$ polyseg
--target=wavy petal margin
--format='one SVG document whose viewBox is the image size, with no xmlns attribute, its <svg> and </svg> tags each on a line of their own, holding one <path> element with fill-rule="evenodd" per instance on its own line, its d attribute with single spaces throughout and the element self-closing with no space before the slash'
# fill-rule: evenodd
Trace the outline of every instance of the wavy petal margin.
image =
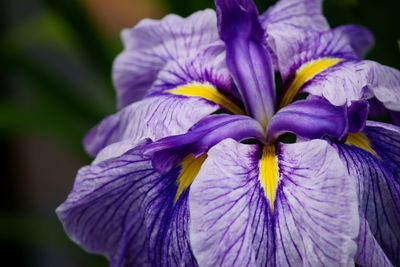
<svg viewBox="0 0 400 267">
<path fill-rule="evenodd" d="M 113 68 L 113 80 L 117 89 L 118 105 L 121 108 L 144 97 L 156 79 L 160 71 L 167 65 L 176 62 L 183 62 L 190 58 L 194 58 L 204 49 L 211 44 L 219 40 L 217 26 L 215 11 L 208 9 L 208 10 L 196 12 L 187 18 L 183 18 L 176 15 L 169 15 L 159 21 L 155 20 L 145 19 L 132 29 L 127 29 L 122 32 L 122 38 L 124 42 L 125 49 L 115 60 Z"/>
</svg>

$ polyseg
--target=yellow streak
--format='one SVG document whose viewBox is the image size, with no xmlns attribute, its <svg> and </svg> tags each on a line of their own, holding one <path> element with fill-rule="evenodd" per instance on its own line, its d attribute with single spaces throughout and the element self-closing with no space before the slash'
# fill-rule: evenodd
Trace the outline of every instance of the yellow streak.
<svg viewBox="0 0 400 267">
<path fill-rule="evenodd" d="M 279 180 L 278 167 L 277 159 L 275 151 L 275 145 L 268 145 L 263 147 L 262 156 L 259 163 L 259 180 L 264 190 L 264 192 L 269 201 L 271 210 L 274 211 L 274 203 Z"/>
<path fill-rule="evenodd" d="M 203 163 L 206 159 L 207 157 L 207 153 L 205 153 L 196 158 L 191 154 L 186 157 L 181 163 L 181 168 L 180 173 L 177 179 L 178 188 L 174 201 L 175 202 L 177 201 L 184 190 L 189 187 L 197 175 Z"/>
<path fill-rule="evenodd" d="M 280 104 L 280 108 L 281 108 L 289 104 L 293 101 L 301 87 L 308 81 L 314 77 L 314 76 L 330 67 L 335 65 L 344 60 L 345 59 L 333 58 L 319 58 L 321 59 L 314 60 L 306 63 L 301 66 L 296 72 L 294 79 L 290 85 L 282 99 Z"/>
<path fill-rule="evenodd" d="M 246 113 L 242 109 L 215 89 L 212 85 L 207 83 L 203 84 L 199 83 L 190 83 L 185 85 L 179 86 L 173 89 L 168 90 L 164 91 L 166 92 L 177 95 L 198 97 L 206 99 L 219 105 L 236 115 L 243 115 Z"/>
<path fill-rule="evenodd" d="M 360 148 L 369 152 L 375 156 L 379 158 L 379 157 L 372 147 L 371 148 L 371 143 L 367 136 L 363 133 L 359 132 L 360 133 L 349 133 L 347 138 L 346 140 L 346 144 L 355 146 Z"/>
</svg>

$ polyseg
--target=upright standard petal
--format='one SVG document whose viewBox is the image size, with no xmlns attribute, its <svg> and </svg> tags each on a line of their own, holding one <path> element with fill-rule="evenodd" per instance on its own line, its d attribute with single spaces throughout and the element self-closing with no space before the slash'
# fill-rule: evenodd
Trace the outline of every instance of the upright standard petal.
<svg viewBox="0 0 400 267">
<path fill-rule="evenodd" d="M 122 33 L 125 49 L 117 58 L 114 63 L 113 72 L 113 80 L 117 89 L 118 101 L 118 106 L 121 108 L 129 104 L 142 98 L 151 87 L 160 71 L 168 64 L 172 62 L 185 61 L 186 59 L 196 57 L 198 53 L 209 45 L 219 40 L 217 28 L 216 16 L 214 10 L 206 10 L 195 13 L 188 18 L 184 18 L 174 15 L 169 15 L 159 21 L 147 19 L 140 22 L 137 26 L 132 29 L 126 29 Z"/>
<path fill-rule="evenodd" d="M 271 120 L 267 130 L 267 141 L 271 141 L 283 134 L 289 132 L 305 139 L 318 139 L 325 136 L 329 136 L 341 139 L 346 135 L 349 129 L 349 120 L 346 106 L 335 106 L 323 99 L 308 99 L 295 102 L 279 110 Z M 356 116 L 352 116 L 353 121 L 357 119 Z M 363 118 L 365 122 L 366 117 Z"/>
<path fill-rule="evenodd" d="M 355 185 L 349 177 L 343 164 L 334 148 L 324 141 L 320 140 L 280 146 L 278 150 L 279 183 L 273 212 L 270 207 L 263 188 L 260 184 L 258 162 L 260 158 L 260 152 L 257 145 L 244 145 L 228 139 L 211 149 L 201 171 L 192 185 L 189 197 L 189 206 L 191 215 L 190 228 L 190 239 L 194 253 L 200 266 L 354 266 L 354 256 L 356 252 L 356 245 L 354 239 L 358 236 L 359 222 Z"/>
<path fill-rule="evenodd" d="M 147 98 L 139 102 L 129 105 L 117 113 L 106 118 L 98 125 L 89 132 L 85 138 L 84 143 L 86 151 L 91 155 L 94 156 L 102 149 L 111 144 L 125 140 L 129 140 L 129 143 L 133 144 L 145 138 L 149 138 L 154 141 L 167 136 L 180 134 L 184 133 L 200 120 L 218 109 L 218 105 L 206 100 L 200 98 L 179 96 L 168 94 Z M 134 147 L 128 146 L 125 151 Z"/>
<path fill-rule="evenodd" d="M 270 8 L 261 16 L 262 25 L 268 30 L 270 26 L 271 28 L 278 24 L 283 24 L 296 26 L 314 30 L 319 31 L 324 31 L 329 29 L 329 25 L 326 19 L 322 13 L 322 0 L 279 0 L 275 5 Z"/>
<path fill-rule="evenodd" d="M 361 206 L 361 213 L 368 223 L 366 231 L 371 234 L 376 241 L 382 249 L 395 266 L 400 262 L 400 150 L 400 128 L 395 126 L 382 123 L 372 122 L 368 122 L 364 132 L 364 142 L 353 142 L 349 139 L 346 145 L 336 143 L 340 155 L 346 163 L 351 176 L 356 177 L 359 189 Z M 363 251 L 358 253 L 363 255 L 362 260 L 369 260 L 372 255 L 379 255 L 378 252 L 367 254 Z M 382 262 L 384 262 L 384 257 L 380 257 Z M 384 266 L 384 264 L 377 264 L 376 266 Z M 363 250 L 362 242 L 359 247 Z"/>
<path fill-rule="evenodd" d="M 188 175 L 180 164 L 164 174 L 159 174 L 153 168 L 151 159 L 142 154 L 142 147 L 128 151 L 123 155 L 82 168 L 79 172 L 73 189 L 68 198 L 57 210 L 58 215 L 71 239 L 90 252 L 105 255 L 110 261 L 110 266 L 116 267 L 129 266 L 197 266 L 196 259 L 193 257 L 189 242 L 188 231 L 189 212 L 187 202 L 188 189 L 184 188 L 178 193 L 178 185 L 179 179 L 193 179 L 189 177 L 180 177 Z M 189 175 L 196 175 L 196 173 L 189 173 Z"/>
<path fill-rule="evenodd" d="M 265 127 L 275 111 L 275 96 L 274 77 L 272 60 L 264 40 L 264 31 L 258 19 L 258 13 L 255 5 L 252 0 L 216 0 L 219 29 L 221 39 L 225 42 L 226 50 L 226 57 L 228 68 L 232 76 L 249 114 L 257 120 Z"/>
</svg>

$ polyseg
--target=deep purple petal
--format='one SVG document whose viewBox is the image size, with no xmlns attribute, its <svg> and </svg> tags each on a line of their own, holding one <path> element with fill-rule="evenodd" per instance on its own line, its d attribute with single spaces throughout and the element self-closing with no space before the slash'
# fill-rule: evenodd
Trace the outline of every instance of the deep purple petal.
<svg viewBox="0 0 400 267">
<path fill-rule="evenodd" d="M 228 67 L 231 74 L 239 91 L 249 114 L 265 126 L 273 114 L 275 106 L 275 99 L 274 76 L 271 57 L 264 42 L 264 32 L 258 19 L 258 13 L 255 4 L 250 0 L 216 0 L 219 29 L 221 38 L 225 42 L 226 48 L 226 58 Z"/>
<path fill-rule="evenodd" d="M 347 108 L 344 106 L 335 106 L 322 99 L 309 99 L 295 102 L 279 110 L 271 120 L 267 130 L 267 137 L 268 141 L 275 139 L 282 134 L 289 132 L 306 139 L 317 139 L 326 136 L 334 137 L 339 139 L 345 136 L 349 128 L 348 121 Z"/>
<path fill-rule="evenodd" d="M 396 125 L 400 126 L 400 112 L 393 111 L 389 111 L 389 116 L 393 123 Z"/>
<path fill-rule="evenodd" d="M 371 231 L 368 223 L 363 214 L 361 214 L 360 231 L 358 239 L 358 249 L 357 253 L 355 257 L 355 263 L 360 266 L 376 266 L 389 267 L 393 266 L 374 237 Z"/>
<path fill-rule="evenodd" d="M 349 127 L 348 131 L 351 132 L 359 132 L 363 130 L 365 126 L 368 116 L 369 110 L 369 106 L 368 101 L 362 100 L 358 101 L 353 101 L 350 106 L 349 106 L 347 111 Z"/>
<path fill-rule="evenodd" d="M 190 239 L 194 253 L 200 266 L 354 266 L 354 258 L 356 247 L 354 240 L 358 233 L 359 223 L 355 185 L 348 176 L 344 165 L 333 148 L 324 141 L 318 140 L 281 146 L 279 154 L 279 174 L 280 178 L 274 212 L 272 213 L 258 178 L 259 172 L 258 168 L 259 150 L 257 146 L 240 144 L 232 140 L 227 139 L 211 149 L 201 171 L 192 185 L 189 197 L 189 207 L 191 215 L 190 226 Z"/>
<path fill-rule="evenodd" d="M 231 138 L 237 141 L 241 141 L 247 139 L 258 139 L 263 141 L 265 138 L 262 126 L 255 120 L 247 116 L 235 115 L 212 115 L 202 120 L 190 129 L 188 133 L 164 138 L 150 145 L 146 148 L 148 154 L 153 153 L 153 163 L 156 169 L 161 172 L 166 172 L 183 160 L 189 154 L 200 155 L 219 142 L 227 138 Z"/>
<path fill-rule="evenodd" d="M 217 105 L 202 99 L 185 97 L 170 95 L 164 95 L 147 98 L 137 103 L 131 104 L 114 115 L 109 116 L 87 134 L 84 141 L 86 151 L 94 157 L 100 150 L 113 143 L 125 140 L 133 144 L 145 138 L 149 138 L 154 141 L 167 136 L 185 133 L 191 127 L 200 120 L 218 109 Z M 128 150 L 134 146 L 130 146 Z"/>
<path fill-rule="evenodd" d="M 262 25 L 267 29 L 270 27 L 275 27 L 276 24 L 286 24 L 301 27 L 318 31 L 324 31 L 329 29 L 329 25 L 326 19 L 322 13 L 322 0 L 280 0 L 273 6 L 266 11 L 261 17 Z"/>
<path fill-rule="evenodd" d="M 214 42 L 219 40 L 217 28 L 216 16 L 214 10 L 206 10 L 195 13 L 187 18 L 182 18 L 176 15 L 169 15 L 160 20 L 155 20 L 145 19 L 132 29 L 126 29 L 122 33 L 125 49 L 117 58 L 114 63 L 113 70 L 113 80 L 117 89 L 118 101 L 118 106 L 121 108 L 144 97 L 156 79 L 158 74 L 161 70 L 165 69 L 166 65 L 174 63 L 182 65 L 186 64 L 187 60 L 198 56 L 198 53 Z M 187 75 L 186 69 L 177 74 Z M 198 68 L 195 72 L 202 72 Z M 209 61 L 209 66 L 213 63 Z"/>
<path fill-rule="evenodd" d="M 119 157 L 82 168 L 78 174 L 74 187 L 68 198 L 57 210 L 58 215 L 64 226 L 65 230 L 72 239 L 89 252 L 102 254 L 108 257 L 111 266 L 174 266 L 179 263 L 188 266 L 197 266 L 190 248 L 187 230 L 189 215 L 186 190 L 174 205 L 174 198 L 177 191 L 176 179 L 179 173 L 179 167 L 163 175 L 156 172 L 152 167 L 151 159 L 145 157 L 137 150 L 132 150 Z"/>
<path fill-rule="evenodd" d="M 376 122 L 368 122 L 364 132 L 371 142 L 372 149 L 377 153 L 377 157 L 366 151 L 351 145 L 336 144 L 341 156 L 347 164 L 351 176 L 356 178 L 358 184 L 361 204 L 360 207 L 362 215 L 366 218 L 370 231 L 380 246 L 395 266 L 400 262 L 400 175 L 400 128 L 395 126 Z"/>
</svg>

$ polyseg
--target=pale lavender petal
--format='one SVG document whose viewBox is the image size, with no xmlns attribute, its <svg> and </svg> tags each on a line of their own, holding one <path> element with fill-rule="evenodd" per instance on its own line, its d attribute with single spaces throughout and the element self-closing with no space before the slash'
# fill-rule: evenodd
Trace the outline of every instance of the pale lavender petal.
<svg viewBox="0 0 400 267">
<path fill-rule="evenodd" d="M 369 225 L 370 231 L 382 249 L 395 266 L 400 262 L 400 164 L 400 128 L 395 126 L 376 122 L 368 122 L 364 132 L 371 142 L 372 149 L 377 153 L 378 157 L 366 151 L 353 146 L 340 144 L 336 144 L 341 156 L 347 164 L 351 176 L 356 178 L 358 183 L 361 203 L 361 213 L 366 219 Z"/>
<path fill-rule="evenodd" d="M 177 189 L 176 179 L 179 173 L 179 167 L 163 175 L 156 172 L 152 167 L 151 159 L 144 157 L 139 150 L 132 150 L 119 157 L 82 168 L 78 174 L 74 187 L 68 198 L 57 210 L 58 215 L 71 239 L 90 252 L 105 255 L 110 261 L 110 266 L 175 266 L 181 264 L 187 266 L 197 266 L 190 248 L 187 230 L 189 216 L 187 204 L 187 189 L 174 205 L 174 200 Z"/>
<path fill-rule="evenodd" d="M 270 121 L 267 131 L 267 140 L 271 141 L 283 134 L 289 132 L 294 134 L 304 139 L 317 139 L 326 136 L 334 137 L 340 139 L 346 135 L 349 129 L 347 106 L 334 106 L 327 101 L 322 99 L 308 99 L 295 102 L 279 110 Z M 353 120 L 360 119 L 356 116 L 352 116 Z M 360 121 L 356 121 L 357 125 L 359 125 Z"/>
<path fill-rule="evenodd" d="M 369 99 L 374 96 L 366 90 L 365 85 L 364 65 L 363 61 L 354 60 L 350 60 L 331 67 L 325 71 L 318 74 L 311 80 L 307 82 L 301 90 L 301 92 L 306 92 L 315 95 L 323 97 L 333 104 L 336 105 L 341 105 L 348 104 L 352 101 L 362 99 Z"/>
<path fill-rule="evenodd" d="M 192 57 L 183 58 L 178 60 L 167 63 L 163 69 L 158 74 L 154 83 L 148 93 L 149 95 L 161 92 L 167 89 L 172 89 L 191 82 L 206 83 L 211 84 L 220 91 L 224 91 L 232 95 L 235 93 L 232 88 L 232 82 L 226 63 L 225 47 L 222 41 L 209 45 L 209 46 Z"/>
<path fill-rule="evenodd" d="M 373 43 L 373 39 L 371 33 L 364 27 L 353 25 L 342 26 L 325 32 L 319 32 L 308 29 L 285 25 L 275 25 L 267 30 L 271 40 L 269 42 L 273 49 L 277 57 L 279 69 L 284 80 L 288 82 L 299 68 L 304 64 L 310 61 L 327 57 L 331 58 L 358 59 L 360 55 L 366 52 Z"/>
<path fill-rule="evenodd" d="M 326 142 L 319 140 L 281 146 L 279 150 L 279 170 L 280 178 L 274 212 L 272 212 L 258 179 L 258 167 L 259 151 L 258 146 L 241 144 L 229 139 L 213 147 L 208 153 L 208 157 L 192 186 L 189 197 L 189 207 L 191 215 L 190 228 L 190 239 L 194 253 L 200 266 L 353 266 L 356 247 L 354 240 L 358 236 L 359 222 L 355 185 L 348 175 L 345 166 L 339 158 L 335 149 Z"/>
<path fill-rule="evenodd" d="M 286 24 L 310 29 L 318 31 L 324 31 L 329 29 L 329 25 L 326 19 L 322 13 L 322 0 L 280 0 L 273 6 L 266 11 L 261 17 L 262 24 L 266 28 L 273 27 L 277 24 Z"/>
<path fill-rule="evenodd" d="M 151 161 L 145 161 L 142 157 L 132 154 L 121 158 L 82 168 L 79 172 L 73 189 L 65 202 L 57 209 L 57 213 L 64 226 L 66 232 L 72 240 L 89 252 L 105 255 L 110 261 L 111 266 L 144 265 L 148 264 L 146 252 L 146 244 L 147 240 L 143 213 L 139 211 L 140 207 L 135 203 L 141 203 L 145 197 L 146 193 L 151 187 L 154 172 L 151 168 Z"/>
<path fill-rule="evenodd" d="M 265 127 L 273 114 L 275 107 L 275 96 L 274 77 L 272 61 L 264 39 L 264 31 L 258 19 L 258 12 L 253 1 L 249 0 L 216 0 L 219 29 L 221 38 L 225 42 L 226 50 L 226 60 L 228 68 L 239 91 L 248 113 L 257 120 Z"/>
<path fill-rule="evenodd" d="M 147 146 L 146 151 L 147 154 L 152 154 L 153 158 L 153 166 L 160 172 L 166 172 L 185 158 L 189 154 L 193 154 L 198 157 L 216 144 L 225 139 L 230 138 L 240 142 L 247 139 L 257 139 L 261 141 L 265 140 L 263 128 L 257 121 L 248 116 L 236 115 L 227 115 L 221 114 L 219 115 L 211 115 L 202 120 L 191 128 L 188 133 L 164 138 Z"/>
<path fill-rule="evenodd" d="M 382 65 L 378 63 L 371 61 L 364 61 L 366 72 L 366 85 L 369 91 L 381 102 L 382 102 L 387 109 L 395 111 L 400 111 L 400 71 L 390 67 Z"/>
<path fill-rule="evenodd" d="M 126 29 L 122 33 L 125 49 L 117 58 L 114 63 L 113 72 L 113 80 L 117 90 L 118 100 L 118 104 L 120 108 L 140 99 L 147 94 L 158 74 L 168 63 L 185 60 L 196 57 L 198 53 L 212 43 L 219 40 L 217 28 L 216 16 L 214 10 L 206 10 L 195 13 L 187 18 L 182 18 L 176 15 L 169 15 L 160 20 L 155 20 L 145 19 L 132 29 Z"/>
<path fill-rule="evenodd" d="M 372 61 L 363 61 L 351 60 L 330 68 L 327 70 L 315 76 L 312 80 L 308 82 L 302 90 L 304 92 L 308 92 L 312 94 L 322 96 L 327 99 L 332 103 L 336 105 L 342 105 L 353 100 L 368 99 L 375 97 L 389 110 L 400 111 L 400 71 L 377 63 Z"/>
<path fill-rule="evenodd" d="M 162 95 L 148 98 L 147 98 L 126 107 L 117 113 L 106 118 L 97 126 L 90 131 L 85 138 L 84 143 L 87 152 L 94 157 L 100 150 L 113 143 L 125 140 L 133 144 L 145 138 L 149 138 L 154 141 L 167 136 L 185 133 L 191 127 L 200 120 L 218 109 L 218 106 L 204 99 L 170 95 Z"/>
</svg>

